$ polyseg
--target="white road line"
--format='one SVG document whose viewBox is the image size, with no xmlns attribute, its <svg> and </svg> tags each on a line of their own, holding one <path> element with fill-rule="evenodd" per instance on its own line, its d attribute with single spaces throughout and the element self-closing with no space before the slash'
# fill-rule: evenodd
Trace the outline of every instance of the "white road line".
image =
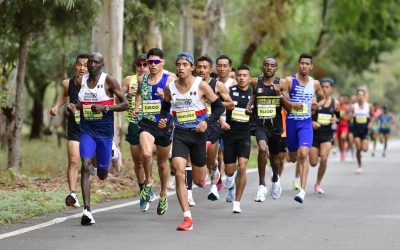
<svg viewBox="0 0 400 250">
<path fill-rule="evenodd" d="M 79 213 L 78 213 L 73 215 L 62 217 L 56 218 L 47 222 L 32 226 L 24 228 L 19 229 L 8 233 L 2 234 L 0 236 L 0 240 L 6 238 L 18 235 L 39 229 L 54 225 L 60 223 L 61 223 L 68 219 L 74 218 L 78 218 L 83 214 Z M 93 210 L 92 214 L 103 212 L 128 206 L 135 205 L 139 203 L 139 199 L 134 201 L 128 202 L 120 204 Z M 167 197 L 175 194 L 177 192 L 173 191 L 167 193 Z M 257 169 L 250 169 L 246 171 L 249 173 L 257 171 Z M 156 196 L 156 199 L 160 197 Z M 193 187 L 196 188 L 195 184 Z"/>
</svg>

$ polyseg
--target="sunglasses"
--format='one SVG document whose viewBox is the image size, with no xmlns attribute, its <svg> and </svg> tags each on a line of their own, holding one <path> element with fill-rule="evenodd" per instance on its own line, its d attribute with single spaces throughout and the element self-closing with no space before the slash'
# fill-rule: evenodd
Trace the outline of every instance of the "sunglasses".
<svg viewBox="0 0 400 250">
<path fill-rule="evenodd" d="M 148 62 L 147 63 L 150 65 L 154 64 L 157 65 L 161 63 L 163 61 L 159 59 L 150 59 L 146 61 Z"/>
<path fill-rule="evenodd" d="M 139 67 L 147 67 L 148 66 L 147 63 L 136 63 L 136 66 Z"/>
</svg>

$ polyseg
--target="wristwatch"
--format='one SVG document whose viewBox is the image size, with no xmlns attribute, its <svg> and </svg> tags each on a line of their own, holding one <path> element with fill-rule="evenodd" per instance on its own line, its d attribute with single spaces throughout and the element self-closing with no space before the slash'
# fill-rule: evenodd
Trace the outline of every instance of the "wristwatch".
<svg viewBox="0 0 400 250">
<path fill-rule="evenodd" d="M 105 107 L 105 111 L 106 113 L 110 111 L 110 108 L 107 104 Z"/>
</svg>

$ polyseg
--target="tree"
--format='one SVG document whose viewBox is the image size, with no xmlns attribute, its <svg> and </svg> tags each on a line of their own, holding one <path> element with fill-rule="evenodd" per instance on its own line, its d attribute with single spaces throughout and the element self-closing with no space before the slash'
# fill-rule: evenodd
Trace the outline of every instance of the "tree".
<svg viewBox="0 0 400 250">
<path fill-rule="evenodd" d="M 23 105 L 19 105 L 24 103 L 24 92 L 26 67 L 27 58 L 29 47 L 33 41 L 37 39 L 39 35 L 46 31 L 49 26 L 67 24 L 72 29 L 76 27 L 71 26 L 71 18 L 76 18 L 77 9 L 67 10 L 57 4 L 63 5 L 67 3 L 71 3 L 71 1 L 57 1 L 56 4 L 47 2 L 24 0 L 9 1 L 5 1 L 0 4 L 0 19 L 1 35 L 7 35 L 16 34 L 18 43 L 18 58 L 16 84 L 16 91 L 12 117 L 15 121 L 11 133 L 12 140 L 8 146 L 8 168 L 18 169 L 20 166 L 20 144 L 22 127 L 23 111 Z M 91 18 L 92 14 L 92 8 L 84 8 L 79 14 L 84 18 Z M 60 20 L 70 20 L 70 22 L 61 23 Z M 82 3 L 81 6 L 83 6 L 84 0 L 75 3 Z M 74 3 L 75 8 L 78 5 Z M 63 14 L 62 17 L 58 15 Z"/>
</svg>

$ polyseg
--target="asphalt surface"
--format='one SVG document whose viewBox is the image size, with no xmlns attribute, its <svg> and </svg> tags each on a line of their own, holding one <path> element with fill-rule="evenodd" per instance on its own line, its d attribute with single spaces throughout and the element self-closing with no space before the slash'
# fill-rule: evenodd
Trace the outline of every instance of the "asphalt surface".
<svg viewBox="0 0 400 250">
<path fill-rule="evenodd" d="M 294 170 L 293 164 L 287 164 L 281 179 L 283 190 L 282 197 L 275 201 L 269 196 L 264 203 L 257 203 L 253 201 L 258 185 L 258 174 L 254 171 L 248 174 L 248 181 L 241 204 L 243 212 L 239 214 L 232 214 L 232 204 L 225 201 L 227 190 L 221 190 L 221 200 L 213 202 L 207 200 L 208 186 L 204 189 L 194 189 L 194 196 L 197 205 L 191 209 L 195 228 L 190 232 L 179 232 L 175 231 L 177 225 L 181 223 L 183 216 L 175 195 L 169 197 L 169 209 L 163 217 L 156 214 L 156 207 L 158 200 L 152 203 L 149 211 L 144 213 L 139 211 L 139 205 L 133 200 L 120 200 L 92 206 L 92 210 L 118 205 L 123 207 L 95 213 L 96 224 L 88 227 L 80 225 L 80 209 L 40 217 L 18 224 L 7 225 L 0 227 L 0 249 L 178 249 L 363 249 L 400 249 L 400 197 L 399 193 L 400 175 L 400 141 L 393 141 L 385 158 L 381 157 L 381 145 L 379 145 L 376 157 L 371 157 L 370 152 L 364 154 L 364 173 L 355 176 L 356 162 L 349 157 L 346 161 L 340 163 L 338 154 L 331 155 L 322 188 L 327 192 L 323 195 L 313 193 L 317 169 L 310 168 L 309 180 L 304 204 L 300 204 L 292 200 L 297 192 L 292 189 Z M 18 230 L 51 221 L 56 218 L 62 218 L 59 223 L 13 236 L 8 235 Z M 76 218 L 63 218 L 72 215 Z M 269 190 L 272 183 L 268 182 Z M 136 203 L 130 205 L 126 202 Z"/>
</svg>

